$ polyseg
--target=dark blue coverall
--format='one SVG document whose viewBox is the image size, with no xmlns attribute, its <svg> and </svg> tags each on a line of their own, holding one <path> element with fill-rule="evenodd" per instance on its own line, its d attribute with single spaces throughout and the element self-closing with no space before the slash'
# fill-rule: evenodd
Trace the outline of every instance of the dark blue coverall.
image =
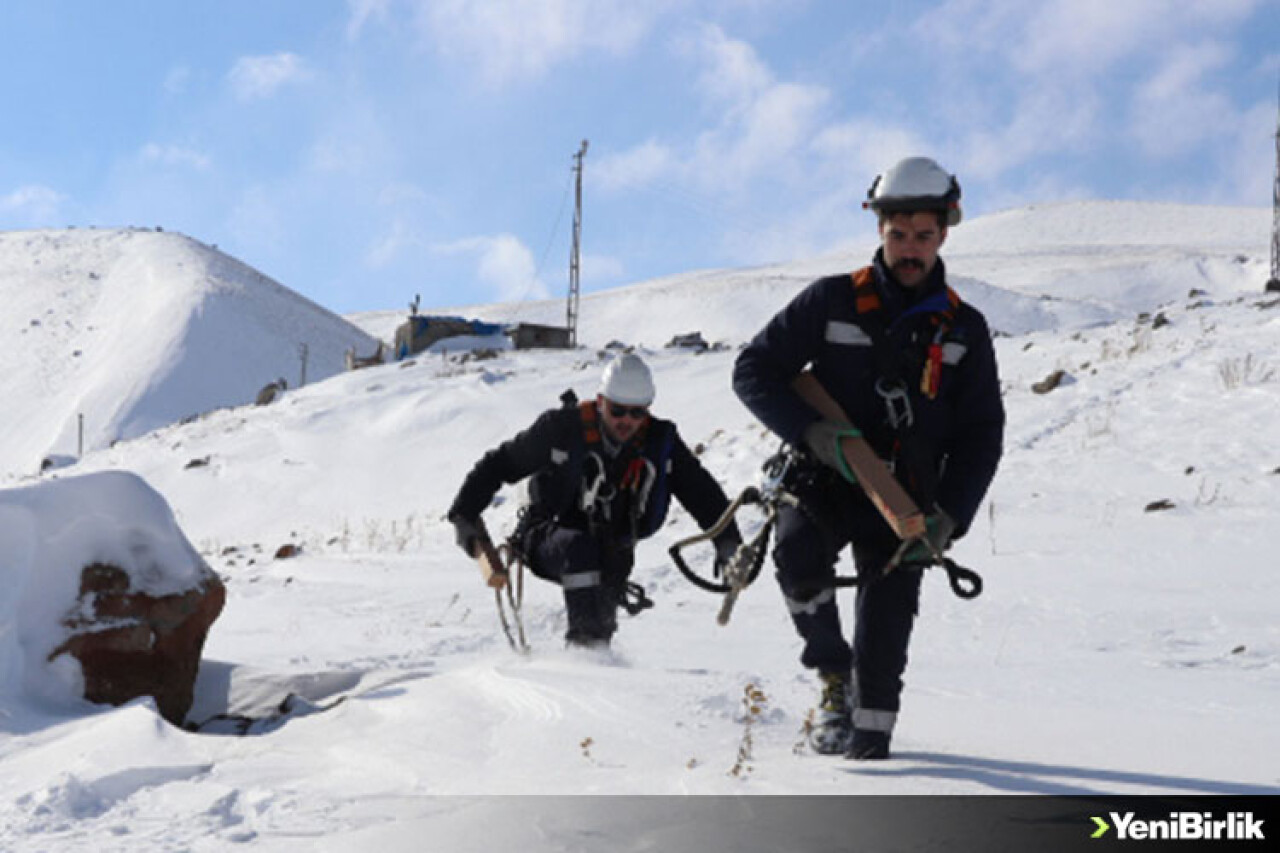
<svg viewBox="0 0 1280 853">
<path fill-rule="evenodd" d="M 860 311 L 851 274 L 820 278 L 799 293 L 745 348 L 734 365 L 733 388 L 745 405 L 770 429 L 791 445 L 802 449 L 805 429 L 819 417 L 791 388 L 791 381 L 806 367 L 811 370 L 926 513 L 939 506 L 956 522 L 955 539 L 966 533 L 993 478 L 1001 455 L 1005 418 L 990 331 L 982 314 L 970 305 L 949 299 L 944 264 L 939 259 L 929 279 L 913 291 L 900 286 L 885 268 L 881 249 L 869 270 L 878 308 Z M 918 608 L 922 571 L 904 565 L 884 576 L 880 572 L 900 542 L 861 489 L 831 469 L 812 461 L 800 465 L 790 484 L 801 505 L 781 509 L 774 557 L 780 586 L 803 644 L 802 664 L 824 673 L 852 673 L 854 728 L 891 733 L 897 717 L 911 631 Z M 845 637 L 831 583 L 840 552 L 850 544 L 859 576 L 852 645 Z M 886 373 L 896 373 L 912 413 L 911 435 L 893 427 L 886 397 Z M 927 393 L 921 382 L 931 358 L 937 361 L 933 394 Z"/>
</svg>

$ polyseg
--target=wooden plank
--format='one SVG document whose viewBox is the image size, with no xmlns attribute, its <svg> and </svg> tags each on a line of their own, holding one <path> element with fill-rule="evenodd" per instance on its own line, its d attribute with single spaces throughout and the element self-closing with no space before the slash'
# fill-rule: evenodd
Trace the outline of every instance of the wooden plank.
<svg viewBox="0 0 1280 853">
<path fill-rule="evenodd" d="M 508 573 L 484 526 L 482 521 L 478 523 L 480 534 L 477 538 L 477 547 L 479 552 L 475 558 L 480 569 L 482 577 L 488 586 L 495 589 L 502 589 L 508 583 Z"/>
<path fill-rule="evenodd" d="M 925 516 L 895 478 L 892 472 L 863 438 L 842 438 L 841 450 L 847 463 L 865 492 L 893 530 L 903 540 L 917 539 L 926 533 Z M 793 380 L 792 387 L 806 403 L 826 419 L 852 423 L 842 409 L 810 371 L 804 371 Z"/>
</svg>

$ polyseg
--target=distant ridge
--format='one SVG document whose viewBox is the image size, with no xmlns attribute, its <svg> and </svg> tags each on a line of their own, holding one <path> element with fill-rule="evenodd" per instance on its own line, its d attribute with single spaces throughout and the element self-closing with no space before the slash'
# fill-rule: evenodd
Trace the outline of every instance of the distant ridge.
<svg viewBox="0 0 1280 853">
<path fill-rule="evenodd" d="M 985 310 L 994 330 L 1012 334 L 1066 326 L 1091 325 L 1153 309 L 1198 289 L 1219 297 L 1264 287 L 1271 220 L 1270 209 L 1127 201 L 1074 201 L 1031 205 L 966 220 L 951 231 L 942 254 L 959 294 Z M 613 340 L 659 348 L 677 334 L 700 330 L 708 341 L 743 342 L 793 295 L 817 277 L 853 270 L 869 262 L 876 245 L 872 242 L 816 257 L 763 266 L 690 271 L 582 296 L 578 339 L 586 346 L 603 346 Z M 432 309 L 431 313 L 453 313 L 501 322 L 565 323 L 564 299 L 506 303 Z M 405 312 L 373 311 L 352 315 L 351 320 L 378 337 L 390 338 Z"/>
</svg>

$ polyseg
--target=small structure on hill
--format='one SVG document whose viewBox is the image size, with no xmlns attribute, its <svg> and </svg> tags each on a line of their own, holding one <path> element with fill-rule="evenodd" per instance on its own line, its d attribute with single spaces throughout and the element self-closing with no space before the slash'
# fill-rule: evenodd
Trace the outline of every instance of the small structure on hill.
<svg viewBox="0 0 1280 853">
<path fill-rule="evenodd" d="M 394 351 L 396 360 L 402 360 L 425 350 L 441 340 L 452 337 L 463 336 L 486 337 L 503 334 L 504 328 L 501 324 L 490 323 L 453 316 L 418 314 L 420 296 L 416 296 L 410 306 L 411 312 L 407 320 L 398 327 L 395 334 Z"/>
<path fill-rule="evenodd" d="M 569 328 L 526 323 L 518 323 L 507 332 L 511 339 L 515 349 L 520 350 L 524 349 L 543 348 L 564 349 L 572 347 L 572 332 Z"/>
<path fill-rule="evenodd" d="M 397 360 L 402 360 L 427 349 L 436 343 L 447 338 L 463 336 L 486 337 L 502 334 L 504 329 L 502 325 L 467 319 L 455 316 L 441 316 L 413 315 L 397 329 L 395 339 L 395 356 Z"/>
<path fill-rule="evenodd" d="M 374 353 L 369 356 L 358 356 L 354 346 L 345 351 L 345 367 L 349 371 L 370 367 L 383 364 L 385 360 L 384 353 L 385 347 L 383 342 L 379 341 Z"/>
</svg>

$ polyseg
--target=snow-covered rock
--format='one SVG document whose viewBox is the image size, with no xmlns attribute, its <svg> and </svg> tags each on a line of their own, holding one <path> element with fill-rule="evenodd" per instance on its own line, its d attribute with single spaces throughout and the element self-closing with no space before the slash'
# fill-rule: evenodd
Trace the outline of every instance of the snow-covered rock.
<svg viewBox="0 0 1280 853">
<path fill-rule="evenodd" d="M 59 705 L 85 698 L 115 704 L 143 695 L 153 695 L 172 722 L 180 723 L 190 703 L 205 633 L 222 606 L 222 584 L 184 536 L 164 498 L 134 473 L 109 471 L 61 479 L 20 488 L 0 490 L 0 656 L 0 696 L 15 689 Z"/>
</svg>

